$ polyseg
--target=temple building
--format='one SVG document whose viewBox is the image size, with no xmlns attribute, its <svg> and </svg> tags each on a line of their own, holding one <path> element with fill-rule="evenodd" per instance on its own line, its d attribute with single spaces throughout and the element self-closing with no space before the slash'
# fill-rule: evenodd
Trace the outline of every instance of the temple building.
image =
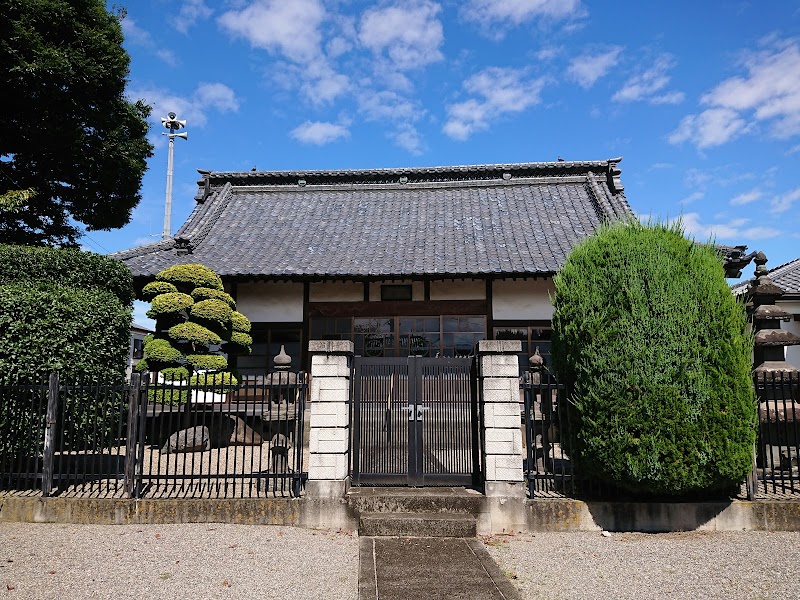
<svg viewBox="0 0 800 600">
<path fill-rule="evenodd" d="M 253 354 L 239 358 L 237 368 L 245 374 L 263 373 L 283 344 L 296 369 L 306 368 L 308 340 L 352 339 L 357 356 L 456 356 L 472 354 L 477 341 L 485 339 L 517 339 L 522 342 L 524 366 L 537 347 L 548 364 L 554 277 L 575 245 L 605 222 L 633 217 L 620 180 L 619 158 L 599 161 L 569 161 L 418 168 L 312 171 L 201 172 L 194 211 L 172 238 L 112 255 L 129 266 L 139 288 L 164 268 L 179 263 L 202 263 L 218 272 L 241 312 L 253 323 Z M 735 269 L 745 247 L 725 249 Z"/>
</svg>

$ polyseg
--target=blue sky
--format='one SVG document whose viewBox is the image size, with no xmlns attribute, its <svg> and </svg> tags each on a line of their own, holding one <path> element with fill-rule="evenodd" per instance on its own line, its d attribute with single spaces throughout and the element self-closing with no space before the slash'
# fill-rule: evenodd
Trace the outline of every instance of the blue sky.
<svg viewBox="0 0 800 600">
<path fill-rule="evenodd" d="M 86 248 L 103 254 L 159 240 L 163 224 L 167 147 L 159 119 L 172 110 L 188 122 L 189 140 L 176 140 L 172 232 L 178 228 L 193 208 L 198 168 L 220 170 L 326 169 L 566 160 L 599 160 L 623 155 L 622 178 L 628 199 L 636 214 L 672 218 L 682 214 L 690 235 L 765 251 L 771 268 L 800 255 L 800 5 L 797 1 L 737 2 L 599 2 L 587 0 L 397 0 L 377 2 L 350 0 L 130 0 L 123 24 L 131 65 L 129 96 L 153 104 L 151 137 L 156 147 L 143 183 L 143 198 L 127 228 L 111 232 L 92 232 L 84 240 Z"/>
</svg>

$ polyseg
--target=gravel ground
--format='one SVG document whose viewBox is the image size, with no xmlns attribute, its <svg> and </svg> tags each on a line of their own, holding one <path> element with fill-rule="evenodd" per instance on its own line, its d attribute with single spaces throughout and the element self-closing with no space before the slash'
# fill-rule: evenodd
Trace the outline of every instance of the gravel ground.
<svg viewBox="0 0 800 600">
<path fill-rule="evenodd" d="M 526 599 L 615 599 L 724 599 L 728 600 L 789 599 L 800 598 L 800 579 L 797 574 L 797 566 L 800 562 L 800 533 L 762 532 L 722 533 L 700 532 L 660 534 L 627 534 L 615 533 L 605 538 L 600 532 L 582 533 L 542 533 L 514 536 L 497 536 L 483 539 L 490 553 L 505 574 L 511 577 Z"/>
<path fill-rule="evenodd" d="M 0 523 L 0 598 L 53 599 L 195 598 L 200 599 L 230 598 L 301 599 L 355 599 L 357 595 L 358 567 L 358 541 L 355 535 L 283 527 L 210 524 L 154 525 L 127 525 L 119 526 Z"/>
</svg>

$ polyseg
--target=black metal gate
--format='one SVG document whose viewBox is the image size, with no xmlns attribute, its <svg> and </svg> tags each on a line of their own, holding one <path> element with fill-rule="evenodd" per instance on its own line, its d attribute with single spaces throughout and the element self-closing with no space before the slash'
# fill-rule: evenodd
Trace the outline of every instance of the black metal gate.
<svg viewBox="0 0 800 600">
<path fill-rule="evenodd" d="M 352 480 L 354 485 L 407 485 L 411 486 L 460 485 L 476 485 L 480 471 L 478 437 L 478 412 L 474 363 L 473 358 L 377 358 L 357 357 L 354 362 L 353 413 Z"/>
</svg>

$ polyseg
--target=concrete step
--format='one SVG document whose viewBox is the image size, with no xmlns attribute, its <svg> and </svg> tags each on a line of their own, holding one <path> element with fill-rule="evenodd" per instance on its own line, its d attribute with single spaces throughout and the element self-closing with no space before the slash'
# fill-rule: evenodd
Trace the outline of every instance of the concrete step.
<svg viewBox="0 0 800 600">
<path fill-rule="evenodd" d="M 474 490 L 462 488 L 383 488 L 353 487 L 348 494 L 348 506 L 357 513 L 440 513 L 478 515 L 481 511 L 484 499 L 483 495 Z"/>
<path fill-rule="evenodd" d="M 476 536 L 476 520 L 474 516 L 465 514 L 431 513 L 387 513 L 383 512 L 373 513 L 365 512 L 360 514 L 359 523 L 359 536 L 437 537 L 451 537 L 464 538 Z"/>
</svg>

